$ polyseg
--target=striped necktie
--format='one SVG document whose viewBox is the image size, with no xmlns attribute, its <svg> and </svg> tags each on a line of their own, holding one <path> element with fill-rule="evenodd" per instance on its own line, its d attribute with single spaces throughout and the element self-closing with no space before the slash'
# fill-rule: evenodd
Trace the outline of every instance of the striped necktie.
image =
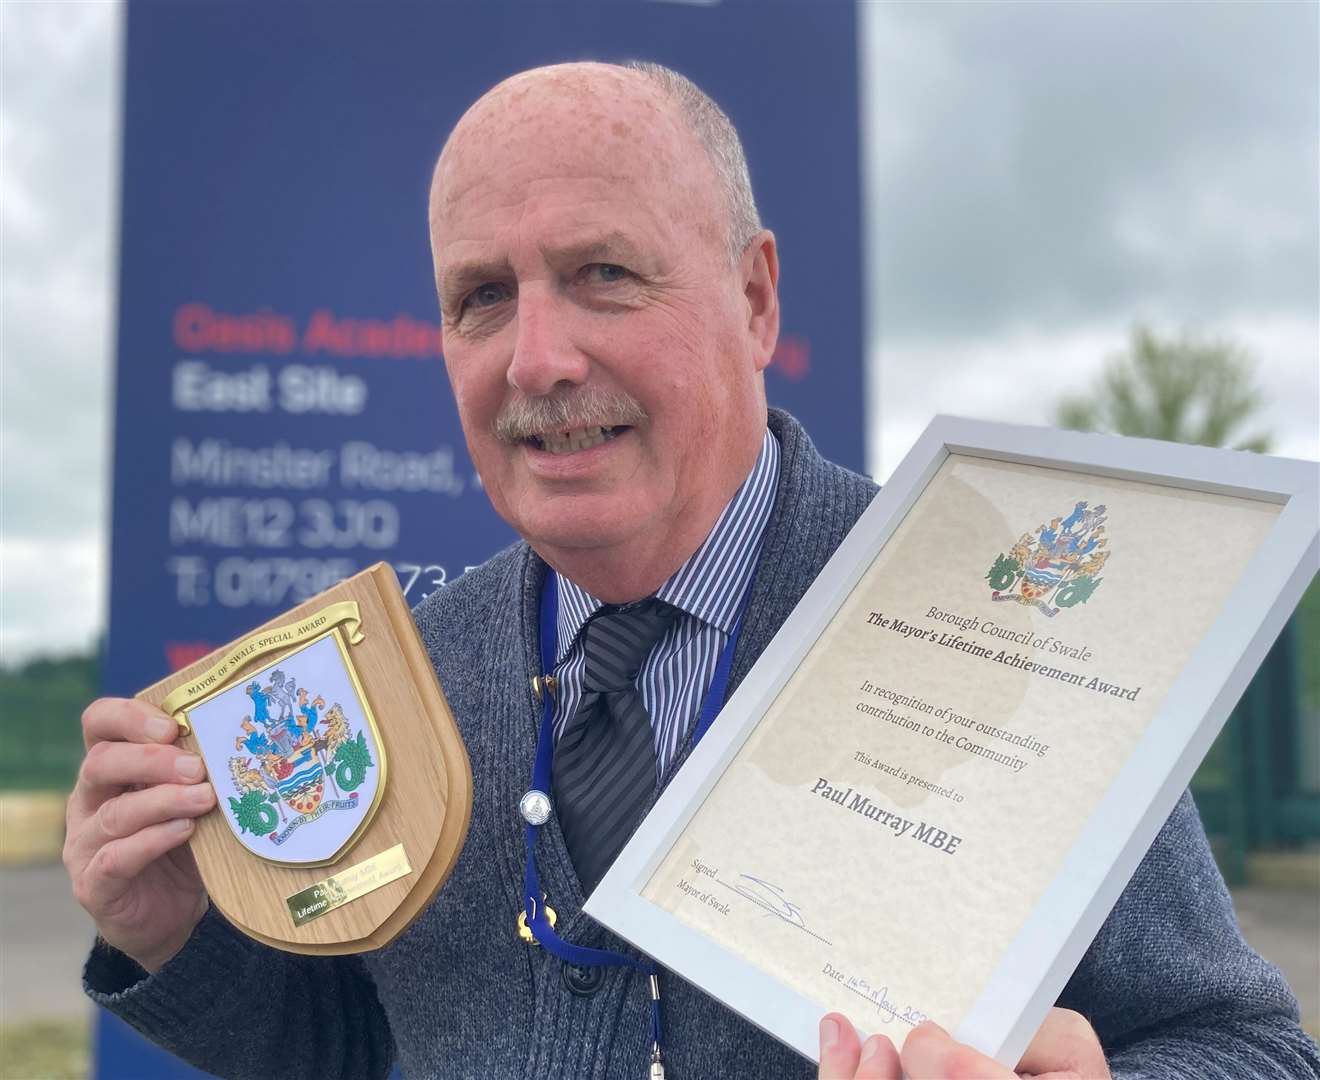
<svg viewBox="0 0 1320 1080">
<path fill-rule="evenodd" d="M 599 608 L 583 629 L 584 674 L 582 700 L 557 741 L 554 756 L 555 805 L 568 850 L 585 894 L 591 893 L 640 820 L 655 790 L 656 764 L 652 726 L 635 682 L 644 660 L 678 611 L 652 597 L 629 606 Z"/>
</svg>

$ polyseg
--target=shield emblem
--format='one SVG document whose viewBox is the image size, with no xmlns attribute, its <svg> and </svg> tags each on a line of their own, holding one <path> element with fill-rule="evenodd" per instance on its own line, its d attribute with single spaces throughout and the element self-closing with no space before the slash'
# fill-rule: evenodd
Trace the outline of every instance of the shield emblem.
<svg viewBox="0 0 1320 1080">
<path fill-rule="evenodd" d="M 368 824 L 383 788 L 384 754 L 373 716 L 339 632 L 334 629 L 188 708 L 188 717 L 218 796 L 219 807 L 234 839 L 255 855 L 286 865 L 313 866 L 332 862 Z"/>
</svg>

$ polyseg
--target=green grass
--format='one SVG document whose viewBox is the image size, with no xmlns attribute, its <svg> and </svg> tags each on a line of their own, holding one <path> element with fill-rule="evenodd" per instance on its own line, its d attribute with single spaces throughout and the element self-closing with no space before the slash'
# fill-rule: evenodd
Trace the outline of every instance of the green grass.
<svg viewBox="0 0 1320 1080">
<path fill-rule="evenodd" d="M 16 669 L 0 669 L 0 788 L 8 790 L 69 789 L 73 783 L 83 752 L 80 718 L 82 711 L 96 694 L 98 677 L 94 658 L 87 656 L 32 661 Z"/>
<path fill-rule="evenodd" d="M 40 1020 L 0 1027 L 0 1080 L 80 1080 L 88 1075 L 90 1060 L 90 1030 L 87 1020 Z"/>
</svg>

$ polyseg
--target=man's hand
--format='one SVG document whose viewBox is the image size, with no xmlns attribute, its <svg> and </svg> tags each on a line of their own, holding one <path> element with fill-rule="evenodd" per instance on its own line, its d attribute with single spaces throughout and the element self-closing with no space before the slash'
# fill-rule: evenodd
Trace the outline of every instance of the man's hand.
<svg viewBox="0 0 1320 1080">
<path fill-rule="evenodd" d="M 1110 1074 L 1097 1035 L 1082 1015 L 1068 1010 L 1054 1008 L 1050 1012 L 1013 1072 L 966 1045 L 956 1043 L 945 1030 L 929 1020 L 911 1031 L 904 1041 L 901 1055 L 885 1035 L 872 1035 L 863 1045 L 849 1020 L 834 1012 L 823 1018 L 820 1027 L 821 1049 L 819 1080 L 963 1080 L 1010 1080 L 1021 1075 L 1043 1080 L 1109 1080 Z"/>
<path fill-rule="evenodd" d="M 160 710 L 132 699 L 100 699 L 88 707 L 82 718 L 86 754 L 67 807 L 67 825 L 63 859 L 72 881 L 75 898 L 90 913 L 102 938 L 152 972 L 159 970 L 183 945 L 206 910 L 208 901 L 192 855 L 184 844 L 195 828 L 195 819 L 215 806 L 215 791 L 205 780 L 202 758 L 170 745 L 177 738 L 177 724 Z"/>
</svg>

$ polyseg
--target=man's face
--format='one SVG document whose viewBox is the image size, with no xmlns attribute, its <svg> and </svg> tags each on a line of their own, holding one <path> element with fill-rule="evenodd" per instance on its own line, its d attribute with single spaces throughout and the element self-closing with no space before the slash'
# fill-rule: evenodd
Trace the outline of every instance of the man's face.
<svg viewBox="0 0 1320 1080">
<path fill-rule="evenodd" d="M 761 376 L 771 348 L 748 303 L 747 273 L 755 254 L 731 267 L 726 250 L 724 210 L 713 173 L 698 143 L 654 91 L 628 73 L 608 71 L 582 81 L 537 74 L 518 78 L 491 93 L 461 122 L 439 166 L 432 198 L 432 237 L 443 316 L 445 360 L 470 451 L 496 510 L 553 563 L 588 550 L 652 551 L 656 540 L 695 520 L 709 528 L 754 461 L 765 416 Z"/>
</svg>

